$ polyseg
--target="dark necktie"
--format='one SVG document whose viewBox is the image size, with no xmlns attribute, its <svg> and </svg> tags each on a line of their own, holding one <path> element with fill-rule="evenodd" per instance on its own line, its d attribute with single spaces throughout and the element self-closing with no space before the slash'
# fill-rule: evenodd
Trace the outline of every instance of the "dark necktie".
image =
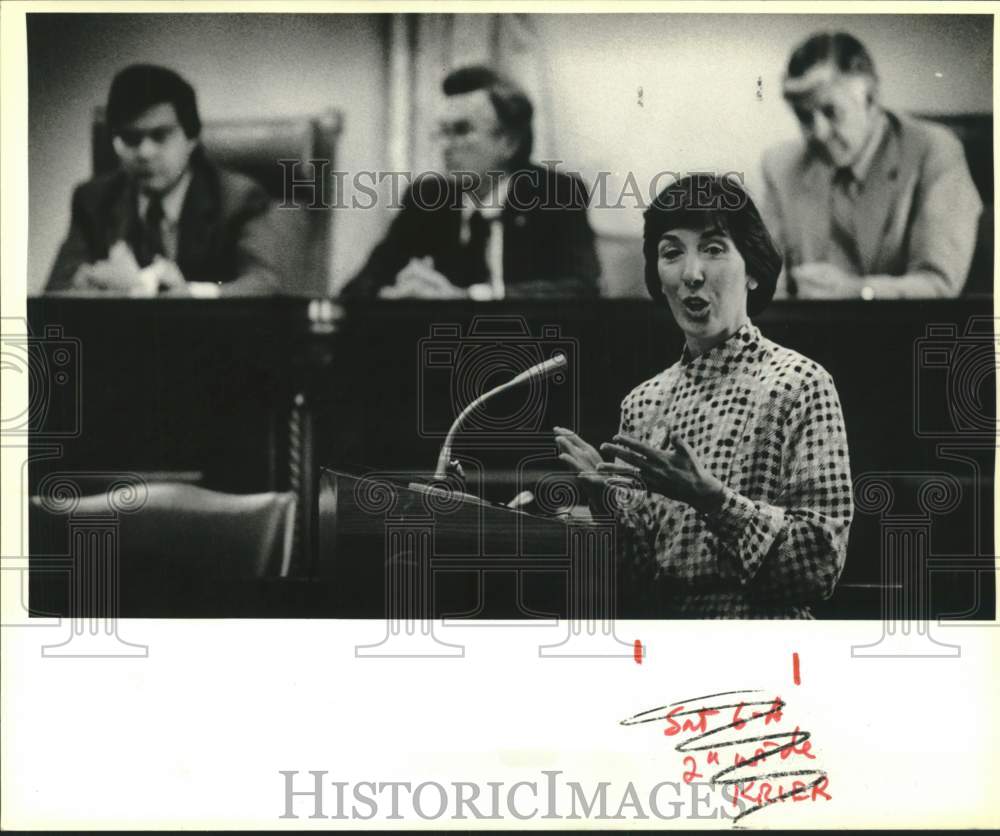
<svg viewBox="0 0 1000 836">
<path fill-rule="evenodd" d="M 474 210 L 469 218 L 469 239 L 467 244 L 468 272 L 468 284 L 490 283 L 490 271 L 487 259 L 487 251 L 490 235 L 491 224 L 479 210 Z"/>
<path fill-rule="evenodd" d="M 143 251 L 138 258 L 140 265 L 144 267 L 151 263 L 156 255 L 165 255 L 162 233 L 162 225 L 164 214 L 161 198 L 157 195 L 150 195 L 143 223 Z"/>
<path fill-rule="evenodd" d="M 831 236 L 834 242 L 855 261 L 859 259 L 857 243 L 857 231 L 855 221 L 855 202 L 860 186 L 854 176 L 851 167 L 837 169 L 831 185 Z"/>
</svg>

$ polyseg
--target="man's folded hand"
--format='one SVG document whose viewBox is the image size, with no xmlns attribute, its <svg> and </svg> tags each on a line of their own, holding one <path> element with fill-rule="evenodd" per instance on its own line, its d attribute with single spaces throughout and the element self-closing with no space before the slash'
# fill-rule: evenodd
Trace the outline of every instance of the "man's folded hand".
<svg viewBox="0 0 1000 836">
<path fill-rule="evenodd" d="M 187 295 L 188 284 L 176 263 L 158 255 L 148 269 L 152 275 L 160 292 L 176 295 Z"/>
<path fill-rule="evenodd" d="M 434 269 L 432 257 L 414 258 L 397 274 L 395 285 L 380 290 L 380 298 L 424 298 L 433 299 L 464 298 L 468 295 L 464 290 L 453 285 L 445 276 Z"/>
<path fill-rule="evenodd" d="M 859 297 L 863 280 L 846 272 L 837 266 L 826 262 L 809 262 L 791 268 L 790 273 L 797 286 L 797 297 L 805 299 L 820 299 L 853 298 Z"/>
<path fill-rule="evenodd" d="M 140 269 L 129 246 L 124 241 L 118 241 L 109 248 L 108 258 L 91 264 L 82 265 L 74 275 L 73 286 L 79 289 L 95 289 L 115 293 L 129 294 L 142 289 L 143 281 Z"/>
</svg>

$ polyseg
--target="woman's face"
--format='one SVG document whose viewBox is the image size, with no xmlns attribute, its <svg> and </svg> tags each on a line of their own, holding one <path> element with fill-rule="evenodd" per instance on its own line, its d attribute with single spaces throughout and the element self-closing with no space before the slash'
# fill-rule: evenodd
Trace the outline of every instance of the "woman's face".
<svg viewBox="0 0 1000 836">
<path fill-rule="evenodd" d="M 662 289 L 675 319 L 685 334 L 689 351 L 696 356 L 722 342 L 738 330 L 748 319 L 746 309 L 748 289 L 757 285 L 747 276 L 744 260 L 729 236 L 716 227 L 702 229 L 677 228 L 666 231 L 657 245 L 658 272 Z"/>
</svg>

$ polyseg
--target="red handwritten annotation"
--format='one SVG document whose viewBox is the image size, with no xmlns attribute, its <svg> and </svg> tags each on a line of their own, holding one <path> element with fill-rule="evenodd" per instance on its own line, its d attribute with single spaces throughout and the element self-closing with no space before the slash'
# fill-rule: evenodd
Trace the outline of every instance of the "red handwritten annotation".
<svg viewBox="0 0 1000 836">
<path fill-rule="evenodd" d="M 762 770 L 765 774 L 742 781 L 729 779 L 733 789 L 730 797 L 734 807 L 743 799 L 759 808 L 778 802 L 794 802 L 831 800 L 828 776 L 812 767 L 804 770 L 793 770 L 797 759 L 816 760 L 809 737 L 797 724 L 791 732 L 762 733 L 761 739 L 718 741 L 718 749 L 729 749 L 738 743 L 755 745 L 755 749 L 720 753 L 716 748 L 699 747 L 702 751 L 686 753 L 683 759 L 682 780 L 689 785 L 700 779 L 716 780 L 722 776 L 741 767 Z M 728 714 L 719 708 L 673 705 L 664 718 L 667 724 L 663 731 L 665 736 L 695 735 L 690 742 L 730 729 L 740 732 L 753 722 L 764 727 L 779 725 L 783 720 L 784 701 L 776 695 L 765 712 L 748 711 L 747 704 L 741 700 Z M 807 781 L 792 777 L 799 774 L 816 776 L 815 780 Z M 775 757 L 780 763 L 794 759 L 788 767 L 775 767 Z"/>
</svg>

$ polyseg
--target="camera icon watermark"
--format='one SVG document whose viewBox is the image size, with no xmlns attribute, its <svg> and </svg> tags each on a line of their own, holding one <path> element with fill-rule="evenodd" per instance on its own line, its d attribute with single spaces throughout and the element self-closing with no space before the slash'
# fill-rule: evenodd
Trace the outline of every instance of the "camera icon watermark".
<svg viewBox="0 0 1000 836">
<path fill-rule="evenodd" d="M 464 657 L 464 645 L 442 641 L 439 631 L 454 627 L 515 628 L 522 626 L 553 628 L 562 635 L 537 647 L 541 657 L 635 658 L 636 646 L 619 638 L 615 631 L 617 608 L 617 532 L 613 520 L 565 517 L 555 513 L 579 505 L 583 498 L 571 475 L 552 475 L 538 486 L 538 510 L 546 516 L 524 514 L 483 502 L 465 492 L 466 484 L 453 478 L 405 485 L 402 473 L 373 473 L 357 478 L 328 471 L 324 477 L 339 517 L 349 519 L 352 532 L 366 529 L 383 544 L 385 633 L 379 642 L 355 646 L 356 657 Z M 515 612 L 496 617 L 487 601 L 498 602 L 486 590 L 499 583 L 500 605 Z M 542 610 L 531 606 L 530 592 L 541 592 Z M 621 491 L 609 490 L 609 502 L 615 501 Z"/>
<path fill-rule="evenodd" d="M 998 318 L 971 317 L 962 329 L 954 323 L 927 324 L 925 335 L 915 341 L 913 357 L 913 436 L 925 440 L 940 461 L 953 463 L 954 472 L 910 470 L 872 472 L 859 475 L 854 488 L 858 510 L 879 519 L 883 630 L 879 641 L 852 647 L 852 657 L 959 658 L 961 646 L 936 639 L 930 627 L 996 626 L 994 597 L 996 566 L 992 537 L 983 531 L 992 521 L 995 442 L 999 424 L 995 404 L 1000 341 L 997 336 Z M 935 592 L 960 577 L 971 578 L 971 591 L 963 609 L 946 612 L 932 600 Z M 934 534 L 953 534 L 961 530 L 967 542 L 956 545 L 952 536 L 949 548 L 936 554 Z M 984 612 L 990 613 L 987 621 L 969 621 Z"/>
<path fill-rule="evenodd" d="M 148 486 L 143 478 L 134 472 L 90 472 L 52 472 L 40 481 L 36 495 L 29 497 L 29 517 L 31 521 L 31 552 L 26 569 L 23 565 L 3 567 L 22 590 L 25 575 L 31 574 L 30 584 L 40 583 L 45 575 L 54 580 L 61 575 L 66 584 L 55 583 L 54 592 L 62 589 L 60 611 L 68 615 L 69 635 L 60 643 L 43 645 L 41 653 L 46 658 L 146 658 L 148 646 L 127 641 L 119 635 L 121 516 L 138 513 L 147 503 Z M 108 485 L 103 493 L 86 495 L 86 485 L 102 479 Z M 34 615 L 47 615 L 31 607 L 29 596 L 28 610 Z"/>
<path fill-rule="evenodd" d="M 523 316 L 475 316 L 466 334 L 460 324 L 436 324 L 431 326 L 430 336 L 419 340 L 418 434 L 424 438 L 444 438 L 454 420 L 466 407 L 484 394 L 531 368 L 561 355 L 567 362 L 562 369 L 544 378 L 531 377 L 513 394 L 484 404 L 466 418 L 459 437 L 482 443 L 520 444 L 549 440 L 550 428 L 545 424 L 546 410 L 556 395 L 570 412 L 560 415 L 560 422 L 571 427 L 577 426 L 578 384 L 578 341 L 562 334 L 559 326 L 545 325 L 534 335 Z"/>
<path fill-rule="evenodd" d="M 876 642 L 851 647 L 851 656 L 857 658 L 957 658 L 962 654 L 959 646 L 940 641 L 932 633 L 931 574 L 929 570 L 933 522 L 935 517 L 946 517 L 958 508 L 963 498 L 961 485 L 955 477 L 943 472 L 873 472 L 860 475 L 855 482 L 856 501 L 859 512 L 878 516 L 880 523 L 879 549 L 882 589 L 882 635 Z M 915 503 L 905 502 L 901 495 L 905 492 L 915 492 Z"/>
<path fill-rule="evenodd" d="M 970 317 L 961 336 L 955 324 L 929 324 L 925 335 L 914 343 L 914 429 L 916 437 L 954 440 L 995 439 L 1000 426 L 996 413 L 995 392 L 997 370 L 1000 365 L 1000 341 L 996 331 L 1000 321 L 989 317 Z"/>
<path fill-rule="evenodd" d="M 57 441 L 80 436 L 82 426 L 80 387 L 82 383 L 81 366 L 81 344 L 78 339 L 66 336 L 60 326 L 47 326 L 41 336 L 32 335 L 23 320 L 4 319 L 0 343 L 0 377 L 4 391 L 12 391 L 27 380 L 28 402 L 24 407 L 10 398 L 4 398 L 4 411 L 0 418 L 0 435 L 7 437 L 30 437 L 32 442 Z"/>
</svg>

